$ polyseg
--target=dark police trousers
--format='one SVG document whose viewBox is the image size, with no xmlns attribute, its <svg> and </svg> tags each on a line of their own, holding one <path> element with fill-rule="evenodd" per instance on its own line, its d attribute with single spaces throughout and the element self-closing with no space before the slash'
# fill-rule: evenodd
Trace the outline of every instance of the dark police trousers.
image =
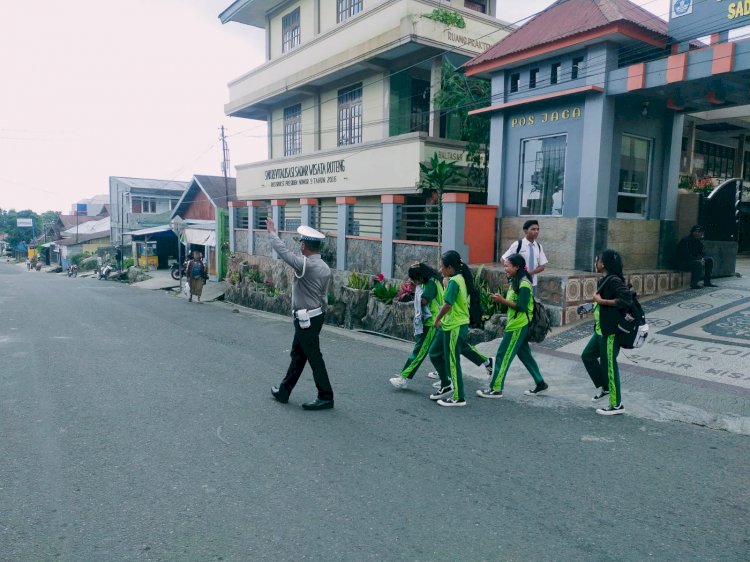
<svg viewBox="0 0 750 562">
<path fill-rule="evenodd" d="M 333 400 L 333 393 L 320 347 L 319 336 L 324 323 L 324 314 L 321 315 L 311 318 L 311 326 L 307 329 L 300 329 L 298 320 L 294 318 L 295 334 L 290 354 L 291 360 L 286 376 L 278 388 L 285 394 L 289 395 L 296 385 L 308 360 L 312 369 L 315 383 L 318 390 L 318 399 Z"/>
</svg>

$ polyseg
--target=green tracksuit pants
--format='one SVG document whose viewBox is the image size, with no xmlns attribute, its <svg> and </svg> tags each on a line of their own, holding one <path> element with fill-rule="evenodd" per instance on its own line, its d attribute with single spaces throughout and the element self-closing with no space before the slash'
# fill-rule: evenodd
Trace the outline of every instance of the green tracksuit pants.
<svg viewBox="0 0 750 562">
<path fill-rule="evenodd" d="M 619 368 L 616 360 L 620 349 L 615 334 L 604 336 L 594 333 L 581 354 L 581 358 L 588 373 L 596 388 L 601 387 L 609 390 L 610 403 L 614 408 L 621 405 L 621 394 Z"/>
<path fill-rule="evenodd" d="M 416 372 L 428 354 L 437 331 L 434 326 L 425 326 L 423 332 L 418 336 L 414 347 L 401 372 L 401 376 L 408 379 L 413 378 Z"/>
<path fill-rule="evenodd" d="M 502 339 L 497 352 L 493 375 L 490 382 L 490 389 L 497 391 L 502 391 L 504 386 L 505 379 L 512 360 L 517 356 L 529 372 L 537 385 L 543 382 L 543 378 L 540 372 L 538 365 L 533 356 L 527 339 L 528 325 L 517 330 L 505 332 Z"/>
<path fill-rule="evenodd" d="M 437 331 L 433 326 L 426 326 L 424 332 L 417 338 L 415 345 L 400 374 L 403 377 L 409 379 L 413 378 L 416 372 L 429 353 L 429 349 L 433 341 Z M 477 366 L 483 365 L 487 361 L 488 357 L 483 355 L 474 347 L 467 343 L 462 349 L 461 354 Z"/>
<path fill-rule="evenodd" d="M 438 330 L 429 352 L 430 358 L 440 378 L 442 387 L 452 384 L 454 389 L 453 400 L 465 400 L 462 371 L 460 359 L 463 349 L 468 346 L 468 326 L 464 325 L 449 331 Z"/>
</svg>

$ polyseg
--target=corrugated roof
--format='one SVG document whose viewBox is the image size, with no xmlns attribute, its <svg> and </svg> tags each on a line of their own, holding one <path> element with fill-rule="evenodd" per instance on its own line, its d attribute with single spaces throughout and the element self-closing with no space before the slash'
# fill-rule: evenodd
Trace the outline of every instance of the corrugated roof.
<svg viewBox="0 0 750 562">
<path fill-rule="evenodd" d="M 115 180 L 132 188 L 161 189 L 180 191 L 184 191 L 189 184 L 188 182 L 169 180 L 150 179 L 140 178 L 116 177 L 114 176 L 109 179 Z"/>
<path fill-rule="evenodd" d="M 598 29 L 616 23 L 630 23 L 650 32 L 667 38 L 667 22 L 656 15 L 627 0 L 559 0 L 484 52 L 465 64 L 469 68 L 537 47 Z"/>
<path fill-rule="evenodd" d="M 229 194 L 229 201 L 236 201 L 236 178 L 228 178 L 225 186 L 224 176 L 214 176 L 196 175 L 194 178 L 207 194 L 212 201 L 219 207 L 228 208 L 226 197 L 227 190 Z"/>
</svg>

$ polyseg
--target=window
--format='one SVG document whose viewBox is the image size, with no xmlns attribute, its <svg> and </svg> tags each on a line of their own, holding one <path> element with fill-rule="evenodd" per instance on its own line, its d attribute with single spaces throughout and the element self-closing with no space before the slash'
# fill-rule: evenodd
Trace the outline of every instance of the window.
<svg viewBox="0 0 750 562">
<path fill-rule="evenodd" d="M 565 174 L 566 144 L 566 135 L 557 135 L 522 140 L 521 153 L 520 201 L 519 214 L 524 215 L 562 215 Z"/>
<path fill-rule="evenodd" d="M 299 46 L 301 38 L 300 31 L 300 9 L 298 8 L 282 17 L 282 52 L 287 52 Z"/>
<path fill-rule="evenodd" d="M 301 154 L 301 103 L 285 108 L 283 112 L 283 127 L 284 149 L 284 156 L 288 156 Z"/>
<path fill-rule="evenodd" d="M 720 180 L 727 179 L 734 177 L 734 167 L 736 151 L 734 148 L 720 145 L 704 141 L 696 141 L 695 146 L 695 155 L 694 159 L 696 176 L 709 176 Z"/>
<path fill-rule="evenodd" d="M 337 0 L 337 23 L 344 21 L 362 11 L 363 7 L 363 0 Z"/>
<path fill-rule="evenodd" d="M 338 146 L 362 143 L 362 83 L 338 91 Z"/>
<path fill-rule="evenodd" d="M 131 201 L 131 209 L 132 213 L 145 214 L 156 214 L 156 198 L 140 197 L 133 197 Z"/>
<path fill-rule="evenodd" d="M 559 72 L 561 65 L 561 63 L 553 63 L 551 67 L 550 82 L 550 84 L 557 84 L 559 79 Z"/>
<path fill-rule="evenodd" d="M 520 79 L 520 75 L 519 73 L 515 73 L 510 75 L 510 92 L 513 93 L 518 92 Z"/>
<path fill-rule="evenodd" d="M 169 209 L 170 211 L 174 210 L 177 206 L 179 202 L 179 199 L 170 199 L 169 202 Z"/>
<path fill-rule="evenodd" d="M 651 143 L 649 139 L 623 134 L 620 153 L 620 167 L 618 191 L 617 210 L 618 215 L 637 215 L 645 218 L 647 214 L 647 203 L 649 190 Z"/>
<path fill-rule="evenodd" d="M 539 68 L 535 68 L 530 70 L 529 79 L 529 88 L 531 89 L 536 87 L 539 70 Z"/>
<path fill-rule="evenodd" d="M 486 13 L 486 0 L 464 0 L 464 7 L 482 13 Z"/>
<path fill-rule="evenodd" d="M 584 67 L 583 62 L 585 58 L 581 56 L 579 57 L 574 57 L 572 61 L 571 79 L 574 80 L 578 79 L 583 73 Z"/>
</svg>

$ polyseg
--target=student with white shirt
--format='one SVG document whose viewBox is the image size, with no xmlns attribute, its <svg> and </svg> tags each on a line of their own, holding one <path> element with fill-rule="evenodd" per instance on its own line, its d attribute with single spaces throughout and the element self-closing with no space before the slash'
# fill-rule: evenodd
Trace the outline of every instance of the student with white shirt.
<svg viewBox="0 0 750 562">
<path fill-rule="evenodd" d="M 533 292 L 536 293 L 538 277 L 537 274 L 544 270 L 548 260 L 541 245 L 537 240 L 540 230 L 538 221 L 534 219 L 529 219 L 523 224 L 524 237 L 517 241 L 513 242 L 506 252 L 502 256 L 503 261 L 507 260 L 512 254 L 519 254 L 524 257 L 528 268 L 528 272 L 532 278 Z"/>
</svg>

